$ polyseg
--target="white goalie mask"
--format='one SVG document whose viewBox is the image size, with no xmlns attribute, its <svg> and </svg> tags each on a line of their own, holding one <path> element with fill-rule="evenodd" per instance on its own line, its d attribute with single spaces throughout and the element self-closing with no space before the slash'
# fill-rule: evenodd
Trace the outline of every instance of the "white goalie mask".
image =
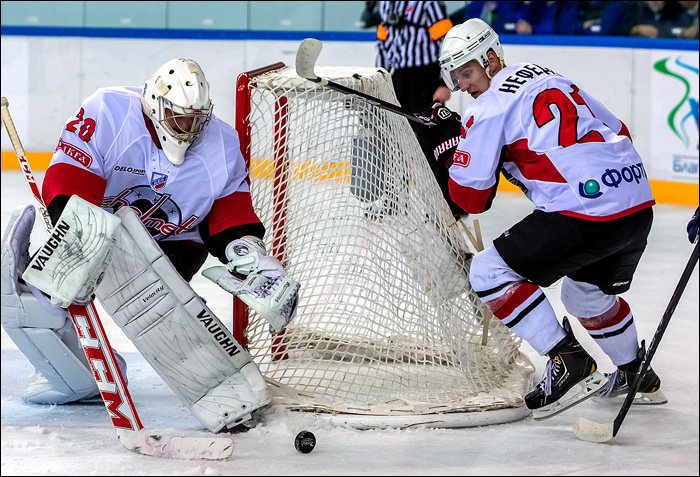
<svg viewBox="0 0 700 477">
<path fill-rule="evenodd" d="M 502 66 L 504 66 L 503 51 L 498 35 L 487 23 L 480 19 L 474 18 L 452 28 L 446 35 L 443 41 L 441 49 L 441 55 L 439 60 L 442 76 L 446 84 L 451 91 L 459 91 L 459 86 L 457 80 L 452 74 L 454 70 L 474 59 L 478 60 L 489 76 L 488 68 L 489 64 L 487 53 L 492 48 L 500 60 Z"/>
<path fill-rule="evenodd" d="M 193 59 L 172 59 L 159 68 L 151 79 L 146 81 L 141 99 L 144 112 L 152 121 L 166 157 L 175 165 L 182 164 L 187 149 L 206 128 L 211 118 L 213 106 L 209 96 L 210 87 L 199 65 Z"/>
</svg>

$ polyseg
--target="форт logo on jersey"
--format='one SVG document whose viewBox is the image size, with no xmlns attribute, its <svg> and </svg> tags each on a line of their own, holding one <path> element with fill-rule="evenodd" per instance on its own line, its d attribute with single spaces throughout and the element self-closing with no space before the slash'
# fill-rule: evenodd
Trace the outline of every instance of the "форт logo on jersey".
<svg viewBox="0 0 700 477">
<path fill-rule="evenodd" d="M 168 177 L 167 175 L 155 172 L 153 172 L 151 178 L 150 183 L 151 187 L 155 190 L 159 190 L 165 187 Z"/>
</svg>

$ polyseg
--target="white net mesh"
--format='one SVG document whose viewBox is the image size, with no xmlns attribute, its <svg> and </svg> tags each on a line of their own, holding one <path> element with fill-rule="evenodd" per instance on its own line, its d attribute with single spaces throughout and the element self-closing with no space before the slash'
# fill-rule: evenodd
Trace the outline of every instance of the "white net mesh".
<svg viewBox="0 0 700 477">
<path fill-rule="evenodd" d="M 250 79 L 248 129 L 250 134 L 251 190 L 256 211 L 265 226 L 268 252 L 278 257 L 291 275 L 301 283 L 297 317 L 282 334 L 272 338 L 263 319 L 251 312 L 246 332 L 250 352 L 270 382 L 280 383 L 278 401 L 292 408 L 363 415 L 408 416 L 510 409 L 520 409 L 505 421 L 523 416 L 523 396 L 531 384 L 532 366 L 518 348 L 520 342 L 496 319 L 489 320 L 487 345 L 482 345 L 484 317 L 480 302 L 467 282 L 469 249 L 462 231 L 454 220 L 406 118 L 300 78 L 288 67 Z M 316 68 L 321 77 L 396 104 L 389 75 L 375 68 Z"/>
</svg>

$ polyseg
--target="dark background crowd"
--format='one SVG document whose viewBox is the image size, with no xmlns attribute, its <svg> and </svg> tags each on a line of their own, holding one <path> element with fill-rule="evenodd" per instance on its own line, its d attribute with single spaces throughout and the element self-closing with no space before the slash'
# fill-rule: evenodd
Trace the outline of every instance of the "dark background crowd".
<svg viewBox="0 0 700 477">
<path fill-rule="evenodd" d="M 487 22 L 498 34 L 571 35 L 624 36 L 658 38 L 698 39 L 698 1 L 468 1 L 462 8 L 450 13 L 450 19 L 455 26 L 471 18 L 480 18 Z M 375 2 L 366 2 L 368 7 L 363 15 L 366 27 L 373 26 L 372 12 L 376 11 Z"/>
</svg>

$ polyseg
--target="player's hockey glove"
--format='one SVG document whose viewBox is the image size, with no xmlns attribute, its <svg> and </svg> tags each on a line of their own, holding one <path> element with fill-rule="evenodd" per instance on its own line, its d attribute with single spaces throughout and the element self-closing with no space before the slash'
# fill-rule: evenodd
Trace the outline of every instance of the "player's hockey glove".
<svg viewBox="0 0 700 477">
<path fill-rule="evenodd" d="M 452 164 L 454 154 L 462 134 L 462 128 L 460 116 L 446 107 L 443 103 L 438 100 L 434 100 L 426 111 L 423 112 L 423 115 L 432 119 L 438 125 L 423 128 L 422 148 L 429 159 L 434 159 L 445 168 L 449 168 Z"/>
<path fill-rule="evenodd" d="M 270 331 L 274 334 L 278 333 L 287 326 L 296 315 L 298 300 L 299 283 L 288 275 L 281 263 L 274 257 L 267 255 L 265 245 L 259 238 L 252 236 L 245 236 L 231 242 L 226 248 L 226 256 L 229 261 L 227 267 L 212 267 L 203 271 L 203 275 L 216 283 L 227 291 L 237 296 L 251 308 L 262 316 L 270 325 Z"/>
</svg>

